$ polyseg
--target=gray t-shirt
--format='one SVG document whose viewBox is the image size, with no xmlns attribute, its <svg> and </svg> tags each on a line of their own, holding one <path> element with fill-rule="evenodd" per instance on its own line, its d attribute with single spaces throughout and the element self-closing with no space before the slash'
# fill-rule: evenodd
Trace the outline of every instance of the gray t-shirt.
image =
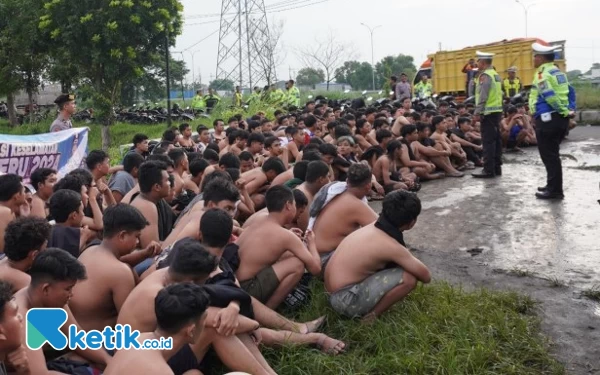
<svg viewBox="0 0 600 375">
<path fill-rule="evenodd" d="M 411 89 L 410 83 L 406 82 L 398 82 L 396 85 L 395 89 L 396 99 L 401 101 L 406 98 L 411 98 L 410 88 Z"/>
<path fill-rule="evenodd" d="M 128 192 L 132 190 L 136 183 L 134 178 L 128 172 L 124 171 L 118 171 L 114 176 L 109 182 L 109 187 L 111 191 L 115 191 L 119 192 L 124 197 Z"/>
<path fill-rule="evenodd" d="M 65 130 L 70 129 L 73 127 L 70 119 L 68 120 L 64 119 L 63 115 L 59 114 L 55 121 L 51 124 L 50 131 L 51 132 L 57 132 Z"/>
</svg>

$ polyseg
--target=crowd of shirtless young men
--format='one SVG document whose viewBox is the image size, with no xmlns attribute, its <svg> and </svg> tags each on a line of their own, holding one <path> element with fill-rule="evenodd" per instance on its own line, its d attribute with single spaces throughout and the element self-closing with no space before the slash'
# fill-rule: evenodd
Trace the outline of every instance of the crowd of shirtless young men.
<svg viewBox="0 0 600 375">
<path fill-rule="evenodd" d="M 256 375 L 276 373 L 260 352 L 261 346 L 312 345 L 329 355 L 338 355 L 347 348 L 343 342 L 319 332 L 325 322 L 325 315 L 309 322 L 296 322 L 276 313 L 306 274 L 324 285 L 331 308 L 340 316 L 370 323 L 414 290 L 418 282 L 429 283 L 431 271 L 406 248 L 402 233 L 414 227 L 422 207 L 415 192 L 424 180 L 464 176 L 462 171 L 481 164 L 481 138 L 464 105 L 453 111 L 415 113 L 406 99 L 399 108 L 344 110 L 310 102 L 296 114 L 275 113 L 276 119 L 267 119 L 261 112 L 249 119 L 214 120 L 214 133 L 201 125 L 194 136 L 188 123 L 168 130 L 150 152 L 148 136 L 136 134 L 130 152 L 114 167 L 105 151 L 90 151 L 85 166 L 59 179 L 55 170 L 37 169 L 26 185 L 18 175 L 0 175 L 0 359 L 9 373 L 32 374 L 80 373 L 82 367 L 92 374 L 198 374 L 211 371 L 205 355 L 210 348 L 228 369 Z M 22 319 L 31 308 L 64 308 L 69 314 L 65 330 L 71 323 L 87 331 L 127 324 L 151 338 L 173 337 L 173 350 L 137 351 L 76 350 L 70 353 L 29 349 L 25 344 L 25 330 Z M 383 198 L 382 211 L 379 215 L 366 202 Z"/>
</svg>

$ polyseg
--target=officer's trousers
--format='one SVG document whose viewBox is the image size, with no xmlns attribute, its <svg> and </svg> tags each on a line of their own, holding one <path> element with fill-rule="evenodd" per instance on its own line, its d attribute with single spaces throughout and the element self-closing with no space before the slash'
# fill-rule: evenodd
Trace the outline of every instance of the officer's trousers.
<svg viewBox="0 0 600 375">
<path fill-rule="evenodd" d="M 484 173 L 495 175 L 501 170 L 502 160 L 502 143 L 500 131 L 500 125 L 502 117 L 502 113 L 498 112 L 482 116 L 481 127 L 484 163 Z"/>
<path fill-rule="evenodd" d="M 560 143 L 565 136 L 569 125 L 569 119 L 553 112 L 551 121 L 547 122 L 543 122 L 540 118 L 536 118 L 536 131 L 539 153 L 547 172 L 547 191 L 553 194 L 563 194 L 563 186 L 562 167 L 559 153 Z"/>
</svg>

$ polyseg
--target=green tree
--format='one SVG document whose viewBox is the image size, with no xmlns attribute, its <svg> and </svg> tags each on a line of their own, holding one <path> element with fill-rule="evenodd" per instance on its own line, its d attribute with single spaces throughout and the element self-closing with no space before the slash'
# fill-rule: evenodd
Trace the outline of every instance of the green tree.
<svg viewBox="0 0 600 375">
<path fill-rule="evenodd" d="M 46 46 L 39 39 L 39 32 L 37 28 L 37 24 L 42 8 L 41 0 L 1 0 L 0 5 L 0 95 L 7 95 L 9 122 L 13 127 L 18 124 L 14 107 L 14 95 L 18 90 L 23 89 L 28 93 L 29 105 L 33 104 L 33 96 L 41 83 L 41 75 L 47 64 Z"/>
<path fill-rule="evenodd" d="M 578 79 L 578 77 L 582 75 L 582 71 L 580 70 L 574 70 L 566 72 L 569 83 Z"/>
<path fill-rule="evenodd" d="M 390 75 L 395 75 L 399 76 L 402 72 L 406 73 L 411 81 L 417 70 L 415 66 L 413 57 L 406 55 L 400 54 L 396 56 L 386 56 L 381 61 L 376 64 L 376 87 L 384 87 L 389 81 Z"/>
<path fill-rule="evenodd" d="M 372 65 L 366 62 L 350 61 L 346 61 L 342 66 L 337 69 L 336 68 L 335 77 L 336 82 L 341 83 L 346 83 L 352 86 L 353 89 L 358 90 L 366 90 L 372 88 Z"/>
<path fill-rule="evenodd" d="M 325 81 L 325 74 L 322 69 L 308 68 L 303 68 L 298 71 L 296 79 L 296 84 L 299 86 L 309 86 L 313 88 L 317 84 Z"/>
<path fill-rule="evenodd" d="M 62 0 L 43 0 L 44 10 L 39 23 L 39 27 L 55 55 L 68 56 L 70 62 L 78 68 L 82 79 L 88 80 L 94 88 L 93 103 L 96 117 L 104 125 L 102 129 L 102 148 L 107 149 L 110 143 L 109 127 L 114 121 L 113 106 L 118 103 L 123 83 L 142 76 L 155 56 L 174 44 L 176 36 L 181 32 L 183 5 L 177 0 L 109 0 L 66 1 Z"/>
<path fill-rule="evenodd" d="M 216 90 L 229 91 L 233 91 L 234 89 L 234 82 L 228 79 L 216 79 L 212 81 L 211 81 L 209 85 L 209 88 Z"/>
</svg>

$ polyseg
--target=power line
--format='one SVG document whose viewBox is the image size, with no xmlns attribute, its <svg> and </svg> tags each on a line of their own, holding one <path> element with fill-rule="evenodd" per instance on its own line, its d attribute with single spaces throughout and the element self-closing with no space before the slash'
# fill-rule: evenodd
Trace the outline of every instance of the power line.
<svg viewBox="0 0 600 375">
<path fill-rule="evenodd" d="M 220 31 L 220 29 L 217 29 L 205 37 L 201 39 L 197 42 L 184 49 L 183 50 L 183 51 L 187 51 L 188 50 L 209 38 L 214 35 Z"/>
</svg>

